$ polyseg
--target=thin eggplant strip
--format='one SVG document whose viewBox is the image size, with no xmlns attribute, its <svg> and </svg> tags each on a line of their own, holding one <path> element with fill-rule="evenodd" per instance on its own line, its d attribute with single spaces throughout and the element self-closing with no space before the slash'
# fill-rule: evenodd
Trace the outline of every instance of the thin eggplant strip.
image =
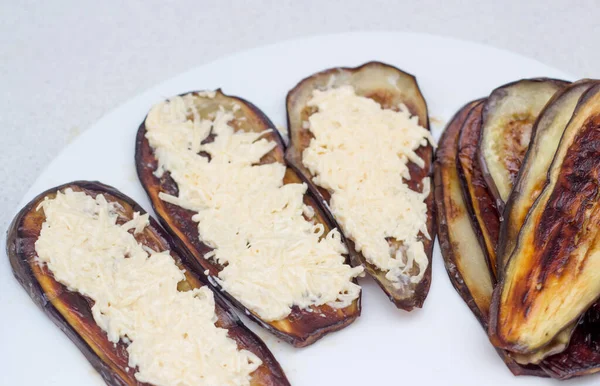
<svg viewBox="0 0 600 386">
<path fill-rule="evenodd" d="M 106 333 L 97 325 L 91 312 L 92 300 L 76 292 L 69 291 L 65 286 L 57 282 L 48 268 L 37 263 L 35 245 L 45 219 L 44 211 L 36 209 L 46 197 L 53 198 L 57 192 L 69 188 L 75 191 L 82 191 L 94 197 L 100 193 L 110 202 L 118 203 L 120 217 L 118 223 L 124 223 L 132 218 L 134 212 L 146 213 L 138 204 L 112 187 L 97 182 L 77 181 L 44 191 L 23 208 L 16 217 L 10 227 L 7 240 L 7 252 L 15 276 L 39 308 L 62 330 L 84 355 L 108 385 L 146 385 L 135 378 L 136 369 L 129 367 L 126 345 L 121 342 L 114 344 L 108 340 Z M 216 326 L 229 330 L 228 336 L 235 341 L 240 349 L 244 349 L 254 352 L 264 363 L 252 373 L 251 384 L 256 386 L 261 385 L 290 385 L 276 360 L 262 341 L 242 324 L 238 317 L 233 314 L 217 292 L 215 297 L 217 320 Z M 150 217 L 150 224 L 141 232 L 135 236 L 137 241 L 154 250 L 170 250 L 172 256 L 179 267 L 185 270 L 186 281 L 179 283 L 178 288 L 183 291 L 206 285 L 199 277 L 194 274 L 185 263 L 168 235 L 162 230 L 154 219 Z"/>
<path fill-rule="evenodd" d="M 470 218 L 462 192 L 457 166 L 457 147 L 460 130 L 469 113 L 481 101 L 476 101 L 468 104 L 459 111 L 447 126 L 440 140 L 436 155 L 434 170 L 434 176 L 440 246 L 445 265 L 453 285 L 483 325 L 487 325 L 491 296 L 493 289 L 493 282 L 485 256 L 478 240 L 478 236 L 473 229 Z"/>
<path fill-rule="evenodd" d="M 500 242 L 498 246 L 498 270 L 501 274 L 508 259 L 514 249 L 519 230 L 520 230 L 531 207 L 541 192 L 547 180 L 547 173 L 563 133 L 582 94 L 594 85 L 594 81 L 584 80 L 575 83 L 555 94 L 541 112 L 533 128 L 533 136 L 528 150 L 526 154 L 516 182 L 507 202 L 503 216 L 504 220 L 500 228 Z"/>
<path fill-rule="evenodd" d="M 483 111 L 483 123 L 480 144 L 480 162 L 488 186 L 495 199 L 501 213 L 511 191 L 529 144 L 532 131 L 532 127 L 540 112 L 555 92 L 564 88 L 569 83 L 559 80 L 544 78 L 537 79 L 525 79 L 502 86 L 494 90 L 488 98 Z"/>
<path fill-rule="evenodd" d="M 217 276 L 222 267 L 204 256 L 213 249 L 201 241 L 198 234 L 198 224 L 191 219 L 195 213 L 162 200 L 159 196 L 161 192 L 177 196 L 179 191 L 176 183 L 167 171 L 160 178 L 154 175 L 158 162 L 146 137 L 145 121 L 141 123 L 136 140 L 136 151 L 135 160 L 139 179 L 149 197 L 155 211 L 163 226 L 173 237 L 180 248 L 190 252 L 183 257 L 192 256 L 187 263 L 192 266 L 199 276 L 206 277 L 204 272 L 208 270 L 209 276 Z M 216 290 L 223 294 L 232 305 L 268 331 L 296 347 L 303 347 L 311 344 L 331 332 L 339 330 L 352 323 L 360 314 L 360 297 L 344 308 L 336 308 L 326 305 L 304 310 L 294 306 L 290 315 L 285 319 L 268 322 L 263 320 L 255 313 L 245 307 L 230 294 L 222 290 L 216 281 L 209 279 L 209 284 Z M 278 144 L 275 148 L 260 160 L 260 165 L 275 162 L 284 163 L 284 142 L 272 122 L 257 108 L 249 102 L 237 97 L 227 96 L 218 89 L 213 97 L 205 97 L 203 93 L 195 93 L 203 102 L 201 114 L 212 114 L 222 106 L 226 109 L 234 111 L 234 119 L 229 123 L 236 131 L 259 132 L 270 131 L 261 137 Z M 331 215 L 322 203 L 314 185 L 288 165 L 284 178 L 284 184 L 297 183 L 304 183 L 309 186 L 304 198 L 304 203 L 313 209 L 315 222 L 323 225 L 325 235 L 336 226 Z"/>
<path fill-rule="evenodd" d="M 482 325 L 486 330 L 489 317 L 489 309 L 493 287 L 493 279 L 483 250 L 478 240 L 478 236 L 473 228 L 464 198 L 457 165 L 458 145 L 460 130 L 472 109 L 476 107 L 482 101 L 475 101 L 466 105 L 455 115 L 446 128 L 440 140 L 436 156 L 434 171 L 435 197 L 439 228 L 439 240 L 445 266 L 452 284 Z M 527 366 L 519 365 L 504 350 L 496 350 L 514 375 L 529 375 L 546 376 L 537 366 L 531 365 Z"/>
<path fill-rule="evenodd" d="M 430 129 L 426 102 L 414 77 L 392 66 L 377 62 L 371 62 L 355 68 L 334 68 L 317 73 L 303 80 L 287 94 L 287 110 L 290 145 L 286 152 L 286 158 L 291 166 L 310 181 L 313 177 L 302 161 L 303 151 L 309 146 L 313 136 L 309 129 L 303 125 L 317 109 L 306 105 L 312 96 L 313 90 L 320 90 L 347 85 L 353 86 L 357 95 L 373 99 L 386 109 L 398 110 L 400 104 L 404 104 L 413 116 L 417 116 L 420 126 Z M 400 288 L 395 287 L 385 276 L 387 272 L 381 271 L 374 265 L 368 262 L 362 254 L 355 251 L 353 241 L 348 239 L 353 263 L 357 265 L 362 264 L 390 299 L 397 307 L 408 311 L 422 307 L 429 290 L 431 279 L 431 259 L 435 234 L 435 217 L 432 191 L 425 201 L 428 209 L 427 227 L 430 238 L 420 235 L 429 263 L 421 281 L 417 283 L 408 283 Z M 408 165 L 411 179 L 405 183 L 414 191 L 422 192 L 423 187 L 421 181 L 431 175 L 433 148 L 429 145 L 418 148 L 415 154 L 426 162 L 423 169 L 410 161 Z M 323 201 L 329 203 L 330 195 L 325 189 L 317 188 L 318 193 Z M 390 248 L 397 249 L 401 247 L 398 241 L 390 239 Z"/>
<path fill-rule="evenodd" d="M 549 170 L 547 184 L 531 209 L 519 234 L 516 246 L 508 261 L 505 274 L 494 293 L 489 334 L 495 346 L 521 353 L 531 353 L 543 347 L 570 324 L 577 321 L 581 316 L 600 295 L 600 236 L 597 224 L 600 219 L 598 161 L 600 157 L 600 86 L 594 86 L 581 98 L 570 121 L 565 130 Z"/>
<path fill-rule="evenodd" d="M 458 166 L 467 207 L 471 215 L 472 225 L 477 232 L 495 281 L 496 273 L 496 249 L 500 226 L 500 216 L 494 198 L 489 190 L 478 160 L 479 139 L 482 125 L 482 112 L 484 105 L 483 101 L 471 110 L 462 127 L 458 142 Z"/>
</svg>

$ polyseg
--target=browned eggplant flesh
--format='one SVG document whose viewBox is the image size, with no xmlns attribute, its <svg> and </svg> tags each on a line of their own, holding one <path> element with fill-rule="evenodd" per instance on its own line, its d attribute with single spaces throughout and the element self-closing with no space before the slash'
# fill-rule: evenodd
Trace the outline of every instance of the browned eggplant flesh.
<svg viewBox="0 0 600 386">
<path fill-rule="evenodd" d="M 600 212 L 598 177 L 600 154 L 600 86 L 594 86 L 581 98 L 562 136 L 548 173 L 548 181 L 529 212 L 518 236 L 515 248 L 508 260 L 503 278 L 495 290 L 489 331 L 493 342 L 498 346 L 518 353 L 531 353 L 545 346 L 558 334 L 581 317 L 600 295 L 600 250 L 598 246 L 600 238 L 598 223 Z"/>
<path fill-rule="evenodd" d="M 156 174 L 158 160 L 146 136 L 146 125 L 145 120 L 140 126 L 137 134 L 135 160 L 139 179 L 149 197 L 154 209 L 162 224 L 177 241 L 179 247 L 191 252 L 184 257 L 192 256 L 187 263 L 193 266 L 198 274 L 204 277 L 204 271 L 211 277 L 216 277 L 223 268 L 218 262 L 205 256 L 214 249 L 200 239 L 198 229 L 198 223 L 191 218 L 197 213 L 163 200 L 158 195 L 162 193 L 177 196 L 180 188 L 167 170 L 158 178 Z M 309 309 L 300 309 L 296 305 L 285 319 L 271 321 L 265 321 L 255 312 L 247 308 L 236 298 L 222 289 L 217 281 L 210 279 L 210 285 L 219 290 L 233 306 L 245 313 L 253 320 L 272 333 L 297 347 L 302 347 L 311 344 L 328 333 L 341 329 L 353 322 L 360 314 L 360 297 L 344 308 L 335 308 L 329 305 L 313 306 Z M 233 119 L 227 123 L 237 131 L 265 133 L 262 138 L 273 142 L 277 145 L 260 159 L 259 164 L 284 163 L 284 142 L 273 124 L 259 109 L 249 102 L 237 97 L 229 96 L 218 90 L 214 92 L 193 92 L 195 103 L 200 113 L 209 117 L 222 108 L 233 113 Z M 335 225 L 332 216 L 324 206 L 313 184 L 292 168 L 287 167 L 283 180 L 284 184 L 306 183 L 309 187 L 304 197 L 304 204 L 312 208 L 314 214 L 313 221 L 323 226 L 325 236 Z M 211 140 L 212 133 L 205 141 Z"/>
<path fill-rule="evenodd" d="M 547 173 L 563 133 L 582 94 L 594 85 L 594 81 L 584 80 L 575 83 L 555 94 L 541 112 L 534 126 L 532 139 L 512 191 L 508 199 L 504 213 L 504 220 L 500 229 L 500 241 L 498 247 L 498 271 L 503 272 L 506 261 L 514 249 L 518 233 L 522 226 L 529 210 L 541 192 L 547 180 Z"/>
<path fill-rule="evenodd" d="M 295 170 L 299 171 L 308 181 L 316 178 L 303 163 L 303 153 L 310 145 L 314 135 L 306 124 L 311 116 L 318 112 L 318 108 L 309 104 L 315 90 L 327 90 L 351 85 L 357 96 L 369 98 L 375 101 L 384 109 L 398 111 L 400 105 L 406 106 L 412 116 L 417 118 L 419 125 L 429 130 L 429 122 L 426 102 L 414 77 L 392 66 L 378 62 L 370 62 L 355 68 L 333 68 L 311 75 L 297 84 L 288 94 L 286 102 L 290 145 L 286 152 L 286 158 Z M 379 268 L 366 259 L 364 255 L 356 250 L 352 238 L 348 237 L 352 257 L 355 264 L 362 264 L 390 299 L 397 307 L 408 311 L 422 307 L 429 290 L 431 279 L 431 258 L 435 233 L 435 220 L 433 198 L 433 188 L 425 200 L 427 208 L 427 219 L 426 226 L 429 238 L 420 233 L 418 237 L 422 243 L 429 263 L 421 279 L 416 282 L 408 281 L 399 286 L 386 277 L 387 272 Z M 418 148 L 415 153 L 424 163 L 420 166 L 413 162 L 408 163 L 410 179 L 404 181 L 412 191 L 423 192 L 422 180 L 431 175 L 433 149 L 431 145 L 427 144 Z M 397 251 L 404 247 L 402 242 L 389 237 L 388 242 L 391 250 Z M 331 191 L 318 187 L 318 193 L 325 202 L 330 203 Z M 409 270 L 409 275 L 415 276 L 420 272 L 414 267 Z"/>
<path fill-rule="evenodd" d="M 77 292 L 70 291 L 56 280 L 47 266 L 38 263 L 35 244 L 39 237 L 46 218 L 43 210 L 38 208 L 42 200 L 54 198 L 59 191 L 64 192 L 67 188 L 95 197 L 102 194 L 109 203 L 115 203 L 119 215 L 117 223 L 122 224 L 134 218 L 134 212 L 145 213 L 143 209 L 131 199 L 113 188 L 97 182 L 78 181 L 50 189 L 36 197 L 19 212 L 9 229 L 7 244 L 7 251 L 15 277 L 42 311 L 70 338 L 109 385 L 144 385 L 135 377 L 136 369 L 129 367 L 127 345 L 121 341 L 116 344 L 109 341 L 107 334 L 96 324 L 91 308 L 94 304 L 91 299 Z M 228 330 L 228 336 L 236 342 L 239 349 L 249 350 L 262 360 L 262 365 L 251 374 L 250 385 L 290 385 L 276 360 L 262 341 L 243 325 L 218 294 L 215 294 L 217 326 Z M 178 290 L 185 291 L 207 284 L 186 264 L 185 251 L 178 252 L 170 236 L 166 234 L 151 217 L 149 224 L 140 232 L 135 234 L 136 241 L 153 250 L 168 250 L 178 267 L 185 270 L 185 281 L 178 283 Z"/>
<path fill-rule="evenodd" d="M 568 83 L 563 81 L 545 78 L 525 79 L 499 87 L 490 94 L 484 107 L 480 144 L 480 160 L 488 186 L 496 199 L 498 207 L 502 211 L 515 181 L 528 147 L 532 132 L 532 127 L 540 112 L 555 92 L 565 87 Z"/>
</svg>

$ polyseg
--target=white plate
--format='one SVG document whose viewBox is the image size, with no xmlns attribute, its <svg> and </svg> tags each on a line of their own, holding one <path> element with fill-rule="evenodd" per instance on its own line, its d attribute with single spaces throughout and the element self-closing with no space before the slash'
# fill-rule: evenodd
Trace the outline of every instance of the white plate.
<svg viewBox="0 0 600 386">
<path fill-rule="evenodd" d="M 295 40 L 242 52 L 194 69 L 161 84 L 131 100 L 108 114 L 66 148 L 48 167 L 25 196 L 20 207 L 44 189 L 76 179 L 98 180 L 116 187 L 150 210 L 150 205 L 137 179 L 134 164 L 134 139 L 138 126 L 153 103 L 173 95 L 192 90 L 222 88 L 226 93 L 243 97 L 255 103 L 278 125 L 285 125 L 284 99 L 287 92 L 303 77 L 332 66 L 355 66 L 371 60 L 384 61 L 416 75 L 429 106 L 436 139 L 447 121 L 458 108 L 468 101 L 488 94 L 495 86 L 524 77 L 545 76 L 572 79 L 569 75 L 530 59 L 508 52 L 476 44 L 446 38 L 410 33 L 352 33 Z M 369 279 L 360 280 L 364 287 L 362 316 L 346 329 L 328 336 L 308 348 L 293 349 L 246 320 L 247 324 L 263 338 L 280 362 L 293 385 L 362 385 L 367 384 L 492 386 L 519 385 L 548 385 L 557 382 L 545 379 L 512 376 L 492 347 L 479 324 L 450 284 L 436 244 L 431 291 L 423 309 L 407 313 L 396 309 L 379 288 Z M 66 385 L 102 384 L 102 380 L 71 342 L 36 307 L 12 276 L 6 256 L 0 256 L 0 384 L 13 385 L 25 384 Z M 600 377 L 591 376 L 568 384 L 587 385 L 598 384 Z"/>
</svg>

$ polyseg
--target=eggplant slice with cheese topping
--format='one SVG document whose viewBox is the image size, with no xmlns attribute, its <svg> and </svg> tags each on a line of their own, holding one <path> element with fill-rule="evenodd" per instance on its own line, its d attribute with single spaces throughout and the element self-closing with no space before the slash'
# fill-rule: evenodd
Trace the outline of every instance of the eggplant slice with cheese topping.
<svg viewBox="0 0 600 386">
<path fill-rule="evenodd" d="M 597 248 L 600 238 L 598 223 L 600 216 L 598 161 L 600 157 L 600 86 L 594 86 L 582 96 L 563 134 L 548 173 L 548 181 L 529 212 L 518 236 L 515 248 L 508 260 L 504 275 L 494 292 L 489 333 L 494 345 L 519 353 L 532 353 L 547 345 L 551 340 L 572 323 L 576 323 L 600 295 L 600 253 Z"/>
<path fill-rule="evenodd" d="M 293 168 L 308 179 L 312 180 L 316 177 L 303 162 L 303 154 L 311 145 L 314 136 L 307 124 L 312 115 L 318 112 L 318 108 L 309 103 L 313 97 L 313 92 L 331 90 L 351 86 L 356 96 L 370 98 L 387 111 L 407 111 L 414 123 L 429 131 L 429 122 L 426 102 L 418 86 L 415 77 L 389 65 L 378 62 L 370 62 L 355 68 L 334 68 L 317 73 L 303 80 L 288 93 L 286 104 L 290 145 L 286 153 L 286 158 Z M 413 278 L 417 275 L 422 275 L 419 281 L 406 280 L 399 286 L 385 276 L 391 271 L 385 271 L 366 259 L 363 253 L 357 252 L 355 240 L 346 234 L 354 264 L 362 264 L 397 307 L 408 311 L 422 306 L 428 293 L 431 281 L 431 257 L 435 235 L 435 222 L 433 198 L 433 187 L 425 187 L 423 182 L 431 176 L 433 149 L 426 141 L 413 152 L 416 156 L 407 163 L 409 176 L 404 182 L 412 192 L 424 193 L 424 189 L 429 188 L 429 193 L 423 200 L 426 207 L 426 216 L 425 225 L 428 236 L 421 230 L 416 239 L 422 243 L 428 266 L 421 272 L 413 266 L 406 276 Z M 389 236 L 387 240 L 391 253 L 396 253 L 405 248 L 401 242 Z M 318 191 L 320 199 L 331 205 L 331 192 L 319 186 Z M 414 162 L 415 158 L 423 161 L 421 167 Z M 338 223 L 344 228 L 338 216 Z"/>
<path fill-rule="evenodd" d="M 211 285 L 226 297 L 229 302 L 260 325 L 275 335 L 297 347 L 303 347 L 311 344 L 328 333 L 339 330 L 353 322 L 360 314 L 360 294 L 347 306 L 340 308 L 325 304 L 304 309 L 293 306 L 289 315 L 281 320 L 266 321 L 255 312 L 242 304 L 241 301 L 223 289 L 218 277 L 224 267 L 209 256 L 213 249 L 199 238 L 198 222 L 191 218 L 197 213 L 163 200 L 163 195 L 178 196 L 180 188 L 167 169 L 159 178 L 156 172 L 159 165 L 158 159 L 147 138 L 147 128 L 145 120 L 140 126 L 137 134 L 135 160 L 139 178 L 162 224 L 175 239 L 179 247 L 190 252 L 184 257 L 194 257 L 187 261 L 200 276 L 207 276 Z M 267 165 L 273 163 L 285 164 L 284 153 L 285 147 L 284 142 L 272 123 L 259 109 L 249 102 L 237 97 L 229 96 L 218 90 L 214 92 L 196 92 L 187 94 L 197 99 L 198 112 L 204 116 L 212 116 L 219 111 L 233 111 L 234 117 L 228 124 L 237 132 L 264 133 L 261 138 L 274 142 L 276 146 L 260 159 L 259 165 Z M 312 183 L 288 166 L 283 179 L 284 184 L 305 184 L 309 187 L 304 195 L 303 202 L 311 211 L 312 220 L 323 229 L 323 234 L 327 235 L 336 226 L 331 215 L 321 202 Z M 211 133 L 201 144 L 210 143 L 216 138 Z M 200 153 L 210 159 L 210 155 Z"/>
<path fill-rule="evenodd" d="M 108 339 L 107 333 L 96 324 L 91 308 L 94 303 L 91 299 L 77 292 L 71 291 L 55 280 L 54 276 L 46 265 L 39 264 L 35 245 L 40 236 L 42 225 L 46 219 L 44 211 L 38 207 L 46 199 L 52 199 L 60 192 L 70 189 L 76 192 L 83 192 L 92 197 L 102 194 L 109 203 L 115 203 L 118 213 L 117 224 L 122 224 L 134 218 L 134 213 L 145 214 L 144 210 L 130 198 L 111 187 L 97 182 L 78 181 L 50 189 L 36 197 L 19 212 L 10 227 L 7 240 L 7 251 L 15 277 L 42 311 L 70 338 L 109 385 L 144 385 L 135 377 L 136 369 L 129 367 L 127 346 L 122 340 L 115 344 Z M 218 319 L 215 326 L 228 330 L 227 336 L 235 341 L 239 349 L 247 350 L 259 357 L 262 363 L 251 375 L 250 385 L 290 385 L 277 361 L 262 341 L 243 325 L 218 294 L 214 294 L 215 312 Z M 134 236 L 137 242 L 155 251 L 168 250 L 178 268 L 185 270 L 185 281 L 179 282 L 177 287 L 179 291 L 186 291 L 207 285 L 203 279 L 194 274 L 187 264 L 184 250 L 178 251 L 170 236 L 169 237 L 150 216 L 148 226 Z"/>
<path fill-rule="evenodd" d="M 566 81 L 544 78 L 537 79 L 525 79 L 502 86 L 494 90 L 488 98 L 483 110 L 483 125 L 481 130 L 480 151 L 481 162 L 486 182 L 495 198 L 498 208 L 502 212 L 518 173 L 529 144 L 533 125 L 542 109 L 554 94 L 568 85 Z"/>
</svg>

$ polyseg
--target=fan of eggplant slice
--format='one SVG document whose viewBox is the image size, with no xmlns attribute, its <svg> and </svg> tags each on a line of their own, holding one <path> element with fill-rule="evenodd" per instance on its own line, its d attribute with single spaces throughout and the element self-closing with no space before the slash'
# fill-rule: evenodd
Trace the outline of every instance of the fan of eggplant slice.
<svg viewBox="0 0 600 386">
<path fill-rule="evenodd" d="M 436 154 L 434 169 L 435 198 L 438 221 L 438 235 L 444 263 L 452 284 L 485 329 L 487 329 L 489 317 L 489 310 L 493 288 L 493 277 L 483 249 L 479 242 L 479 236 L 472 225 L 469 212 L 463 194 L 458 168 L 458 146 L 460 131 L 472 111 L 480 108 L 483 102 L 480 100 L 471 102 L 461 108 L 448 124 L 440 140 Z M 545 376 L 544 372 L 537 366 L 523 366 L 514 361 L 504 350 L 496 350 L 514 375 L 532 375 Z"/>
<path fill-rule="evenodd" d="M 577 166 L 573 174 L 567 171 L 561 179 L 580 191 L 586 177 L 593 177 L 600 161 L 593 153 L 599 145 L 590 137 L 578 144 L 579 148 L 569 145 L 569 127 L 574 132 L 582 131 L 582 127 L 595 127 L 600 134 L 600 117 L 596 127 L 594 121 L 597 111 L 600 116 L 600 92 L 595 82 L 584 80 L 559 89 L 542 109 L 534 123 L 531 144 L 527 151 L 502 216 L 497 219 L 493 217 L 499 202 L 489 199 L 492 195 L 485 179 L 478 178 L 477 163 L 482 137 L 477 141 L 477 132 L 482 124 L 481 111 L 486 102 L 474 101 L 462 108 L 446 128 L 437 151 L 435 166 L 436 203 L 438 216 L 440 244 L 446 267 L 452 283 L 485 328 L 508 366 L 515 375 L 534 375 L 565 379 L 600 372 L 600 302 L 590 306 L 591 302 L 577 297 L 569 307 L 579 305 L 576 317 L 559 323 L 554 332 L 534 349 L 505 345 L 494 333 L 499 320 L 510 323 L 510 319 L 498 316 L 498 297 L 505 280 L 500 261 L 496 267 L 500 282 L 492 293 L 489 287 L 495 284 L 493 266 L 490 262 L 489 250 L 494 250 L 500 260 L 508 220 L 520 228 L 518 221 L 531 221 L 526 216 L 545 184 L 551 162 L 559 163 L 560 148 L 570 147 Z M 522 305 L 528 300 L 536 301 L 536 292 L 545 290 L 544 285 L 539 290 L 536 282 L 528 283 L 521 278 L 532 279 L 540 269 L 526 263 L 535 263 L 535 259 L 525 259 L 513 269 L 525 276 L 515 279 L 513 273 L 506 273 L 514 279 L 509 288 L 530 287 L 527 295 L 507 306 L 505 311 L 540 318 L 542 303 L 535 310 Z M 579 237 L 565 238 L 559 229 L 575 224 L 561 212 L 555 214 L 554 225 L 547 223 L 548 229 L 532 229 L 530 233 L 539 235 L 541 231 L 549 249 L 558 244 L 570 244 L 569 251 L 577 249 Z M 490 224 L 500 224 L 500 246 L 485 239 L 483 234 Z M 568 266 L 569 257 L 546 254 L 547 267 Z M 571 287 L 579 296 L 576 280 L 553 287 L 555 296 Z M 529 320 L 533 325 L 537 323 L 556 325 L 554 318 L 547 315 L 537 320 Z M 521 327 L 522 320 L 503 327 L 511 332 Z M 566 199 L 552 209 L 574 208 Z M 557 269 L 548 276 L 542 273 L 539 277 L 545 278 L 560 276 L 563 270 Z M 530 242 L 524 242 L 529 253 L 540 253 Z M 585 202 L 591 206 L 580 208 L 585 212 L 594 206 L 592 199 Z M 557 196 L 568 198 L 567 191 L 563 189 Z M 586 291 L 588 298 L 598 299 L 592 293 Z M 509 131 L 515 126 L 508 125 L 502 130 Z M 528 104 L 523 96 L 521 104 Z M 556 232 L 557 237 L 551 237 L 552 231 Z M 586 162 L 589 171 L 584 170 Z M 509 265 L 516 264 L 510 259 Z M 596 163 L 596 169 L 590 163 Z"/>
<path fill-rule="evenodd" d="M 197 222 L 192 220 L 193 212 L 159 199 L 160 192 L 178 196 L 178 186 L 167 171 L 159 179 L 154 173 L 157 166 L 157 160 L 145 136 L 146 132 L 145 122 L 142 122 L 137 133 L 135 161 L 139 179 L 145 190 L 160 221 L 173 237 L 180 248 L 189 251 L 184 257 L 191 257 L 187 263 L 194 268 L 198 276 L 205 277 L 204 271 L 208 270 L 210 276 L 217 276 L 222 267 L 214 261 L 203 257 L 212 249 L 199 239 Z M 328 333 L 342 329 L 353 322 L 360 314 L 360 297 L 347 307 L 339 309 L 324 305 L 305 310 L 293 306 L 291 314 L 285 319 L 269 322 L 262 320 L 257 314 L 246 308 L 230 294 L 220 288 L 216 281 L 209 278 L 209 284 L 225 296 L 230 303 L 239 310 L 246 313 L 251 319 L 275 335 L 297 347 L 303 347 L 311 344 Z M 237 97 L 226 95 L 217 89 L 215 97 L 210 97 L 203 93 L 195 92 L 199 112 L 204 117 L 222 107 L 233 112 L 235 118 L 228 123 L 237 131 L 257 132 L 270 131 L 262 137 L 278 145 L 261 159 L 261 164 L 276 162 L 285 163 L 284 155 L 285 145 L 278 131 L 270 120 L 255 106 L 249 102 Z M 287 167 L 284 179 L 284 184 L 297 183 L 305 183 L 309 186 L 303 202 L 313 208 L 315 215 L 314 220 L 324 226 L 325 235 L 336 226 L 331 215 L 321 202 L 312 183 L 292 168 Z M 241 107 L 234 110 L 234 105 Z"/>
<path fill-rule="evenodd" d="M 118 223 L 122 224 L 133 218 L 133 212 L 146 213 L 143 209 L 131 199 L 112 187 L 97 182 L 77 181 L 47 190 L 35 198 L 22 209 L 13 221 L 8 232 L 7 251 L 15 277 L 42 311 L 69 337 L 103 378 L 108 385 L 144 385 L 135 378 L 136 369 L 128 367 L 128 355 L 125 344 L 121 342 L 114 344 L 108 340 L 106 333 L 95 323 L 91 310 L 92 300 L 76 292 L 69 291 L 65 286 L 57 282 L 50 271 L 36 262 L 35 243 L 38 239 L 45 216 L 42 210 L 35 210 L 46 197 L 51 198 L 56 196 L 57 192 L 69 188 L 75 191 L 82 191 L 94 197 L 100 193 L 109 201 L 118 203 L 119 213 Z M 264 362 L 251 376 L 251 385 L 290 385 L 279 364 L 263 342 L 240 322 L 221 297 L 215 292 L 216 313 L 218 318 L 217 326 L 228 330 L 228 336 L 236 341 L 239 348 L 251 351 Z M 150 223 L 143 231 L 135 235 L 137 241 L 155 250 L 169 250 L 177 265 L 185 271 L 186 281 L 179 283 L 179 289 L 183 291 L 206 285 L 205 281 L 193 273 L 185 261 L 187 252 L 179 249 L 151 216 Z"/>
<path fill-rule="evenodd" d="M 554 337 L 569 325 L 579 320 L 581 315 L 600 297 L 600 183 L 600 86 L 596 85 L 584 93 L 565 129 L 549 169 L 546 184 L 528 213 L 507 263 L 503 277 L 495 291 L 490 328 L 491 337 L 496 345 L 519 353 L 530 353 L 544 346 Z"/>
<path fill-rule="evenodd" d="M 397 110 L 400 103 L 404 104 L 413 116 L 417 116 L 420 126 L 429 129 L 429 122 L 426 102 L 420 90 L 415 77 L 392 66 L 378 62 L 370 62 L 355 68 L 342 67 L 329 69 L 310 76 L 301 81 L 288 93 L 286 102 L 290 145 L 286 153 L 286 158 L 293 169 L 310 181 L 314 177 L 302 162 L 303 151 L 308 147 L 313 137 L 311 131 L 302 125 L 316 109 L 307 105 L 312 96 L 314 90 L 349 85 L 353 86 L 357 95 L 373 99 L 385 109 Z M 428 294 L 431 282 L 431 258 L 435 233 L 435 219 L 432 187 L 430 194 L 425 201 L 428 209 L 427 228 L 431 238 L 427 239 L 424 235 L 420 235 L 429 261 L 425 274 L 419 283 L 414 283 L 398 288 L 385 278 L 386 273 L 366 261 L 363 255 L 355 250 L 353 241 L 348 238 L 349 249 L 354 265 L 362 264 L 369 273 L 397 307 L 408 311 L 422 306 Z M 412 162 L 408 164 L 411 177 L 406 183 L 411 189 L 421 192 L 423 188 L 422 183 L 423 178 L 431 176 L 432 172 L 433 148 L 428 144 L 417 149 L 416 154 L 424 160 L 425 165 L 422 169 Z M 319 187 L 315 193 L 324 201 L 328 203 L 330 199 L 329 192 Z M 399 242 L 390 239 L 390 247 L 397 249 L 401 246 Z"/>
</svg>

